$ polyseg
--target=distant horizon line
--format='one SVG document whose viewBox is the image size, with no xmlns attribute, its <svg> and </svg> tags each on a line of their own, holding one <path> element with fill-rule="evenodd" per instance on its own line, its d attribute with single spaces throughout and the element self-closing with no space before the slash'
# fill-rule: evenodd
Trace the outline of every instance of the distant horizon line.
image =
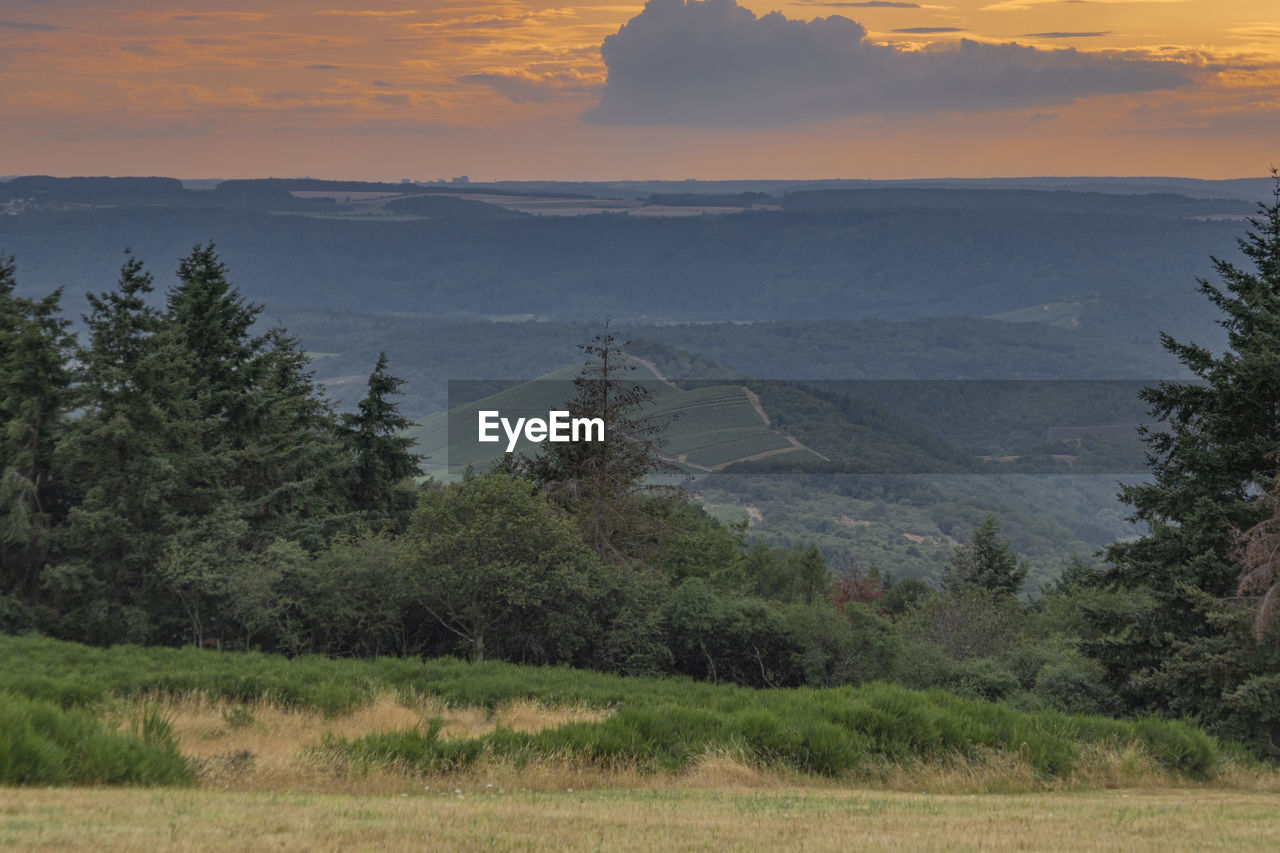
<svg viewBox="0 0 1280 853">
<path fill-rule="evenodd" d="M 851 177 L 692 177 L 676 178 L 660 177 L 638 178 L 473 178 L 463 175 L 440 178 L 398 178 L 320 177 L 312 175 L 268 175 L 217 177 L 187 177 L 157 174 L 55 174 L 47 172 L 31 172 L 19 174 L 0 175 L 0 182 L 8 182 L 15 179 L 41 177 L 63 180 L 100 178 L 122 179 L 166 178 L 188 183 L 209 183 L 233 181 L 285 180 L 292 181 L 310 180 L 330 182 L 461 186 L 509 183 L 618 184 L 627 183 L 805 183 L 828 182 L 895 183 L 913 182 L 1071 180 L 1136 181 L 1178 180 L 1217 183 L 1270 179 L 1270 174 L 1245 175 L 1222 178 L 1209 178 L 1190 175 L 1046 174 L 976 176 L 928 176 L 885 178 Z"/>
</svg>

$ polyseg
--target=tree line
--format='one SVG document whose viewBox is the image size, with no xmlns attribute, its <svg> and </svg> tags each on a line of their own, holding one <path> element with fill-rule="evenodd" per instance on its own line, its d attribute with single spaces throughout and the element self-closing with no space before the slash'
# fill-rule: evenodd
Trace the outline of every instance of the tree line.
<svg viewBox="0 0 1280 853">
<path fill-rule="evenodd" d="M 139 259 L 128 255 L 114 288 L 90 296 L 83 341 L 77 341 L 59 310 L 60 292 L 35 301 L 15 295 L 16 269 L 12 258 L 0 263 L 0 553 L 0 626 L 35 629 L 92 642 L 172 642 L 184 634 L 201 643 L 215 602 L 235 597 L 234 590 L 252 586 L 260 565 L 286 545 L 313 552 L 344 532 L 402 528 L 415 501 L 412 482 L 419 463 L 400 432 L 407 424 L 392 399 L 400 383 L 380 357 L 356 412 L 339 416 L 314 384 L 302 345 L 284 329 L 254 330 L 262 309 L 239 294 L 212 245 L 197 245 L 181 262 L 160 308 L 153 304 L 154 281 Z"/>
</svg>

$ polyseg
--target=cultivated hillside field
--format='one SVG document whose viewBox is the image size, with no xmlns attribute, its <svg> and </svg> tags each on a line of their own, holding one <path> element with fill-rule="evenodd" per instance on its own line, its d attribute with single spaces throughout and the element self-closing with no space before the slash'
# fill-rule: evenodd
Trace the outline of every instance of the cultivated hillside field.
<svg viewBox="0 0 1280 853">
<path fill-rule="evenodd" d="M 642 384 L 651 398 L 643 415 L 665 426 L 661 449 L 664 458 L 688 474 L 712 473 L 730 465 L 788 454 L 788 458 L 814 462 L 827 459 L 772 425 L 758 397 L 744 385 L 703 383 L 686 390 L 666 380 L 649 361 L 634 362 L 635 370 L 627 379 Z M 484 471 L 506 454 L 508 440 L 499 428 L 500 442 L 482 445 L 474 439 L 479 411 L 500 411 L 513 422 L 518 417 L 546 417 L 549 410 L 562 409 L 573 392 L 572 380 L 580 368 L 567 366 L 530 381 L 423 418 L 410 433 L 425 456 L 424 472 L 445 482 L 455 478 L 469 465 Z M 533 456 L 538 446 L 521 437 L 514 452 Z M 463 383 L 480 386 L 486 383 Z"/>
</svg>

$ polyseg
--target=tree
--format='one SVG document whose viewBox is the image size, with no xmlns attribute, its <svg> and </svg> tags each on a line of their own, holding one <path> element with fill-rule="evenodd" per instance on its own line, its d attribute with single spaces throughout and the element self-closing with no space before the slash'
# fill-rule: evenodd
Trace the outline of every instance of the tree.
<svg viewBox="0 0 1280 853">
<path fill-rule="evenodd" d="M 416 502 L 412 478 L 421 474 L 420 457 L 410 451 L 416 440 L 402 434 L 410 425 L 410 421 L 400 414 L 397 404 L 389 398 L 398 394 L 404 380 L 388 374 L 386 352 L 381 352 L 368 382 L 368 393 L 358 404 L 356 412 L 345 415 L 343 421 L 346 439 L 354 452 L 352 503 L 357 510 L 373 520 L 396 531 L 402 530 Z"/>
<path fill-rule="evenodd" d="M 1227 333 L 1226 349 L 1218 356 L 1202 345 L 1181 343 L 1162 333 L 1162 343 L 1197 379 L 1192 382 L 1163 382 L 1141 392 L 1163 430 L 1143 430 L 1152 482 L 1123 487 L 1120 497 L 1133 508 L 1133 519 L 1148 524 L 1148 535 L 1107 548 L 1109 581 L 1117 587 L 1149 590 L 1156 604 L 1143 620 L 1113 638 L 1107 662 L 1117 687 L 1128 690 L 1134 706 L 1208 715 L 1238 679 L 1233 676 L 1200 695 L 1198 703 L 1174 694 L 1175 685 L 1189 682 L 1175 673 L 1197 672 L 1193 679 L 1205 687 L 1204 672 L 1224 670 L 1209 663 L 1225 653 L 1221 645 L 1237 632 L 1225 622 L 1240 622 L 1242 613 L 1224 614 L 1221 602 L 1237 591 L 1241 574 L 1235 531 L 1252 530 L 1269 514 L 1264 496 L 1276 485 L 1277 461 L 1273 451 L 1280 446 L 1280 173 L 1273 170 L 1275 189 L 1272 204 L 1263 204 L 1238 246 L 1253 268 L 1249 269 L 1215 257 L 1212 261 L 1221 285 L 1199 280 L 1199 289 L 1224 316 L 1218 321 Z"/>
<path fill-rule="evenodd" d="M 65 492 L 53 476 L 54 449 L 66 426 L 67 414 L 73 403 L 68 365 L 75 341 L 67 331 L 68 322 L 60 316 L 60 290 L 36 301 L 15 296 L 16 268 L 12 257 L 0 259 L 0 595 L 12 592 L 22 598 L 34 593 L 39 573 L 50 553 L 52 531 L 65 511 Z"/>
<path fill-rule="evenodd" d="M 323 525 L 345 513 L 345 454 L 332 406 L 322 397 L 298 340 L 279 327 L 258 335 L 252 329 L 262 307 L 247 301 L 231 283 L 212 245 L 198 245 L 179 264 L 177 285 L 169 291 L 161 345 L 185 384 L 185 398 L 175 402 L 186 407 L 182 420 L 192 446 L 184 470 L 188 514 L 208 512 L 210 502 L 233 501 L 250 528 L 245 546 L 260 552 L 278 538 L 299 539 L 311 549 L 323 544 Z"/>
<path fill-rule="evenodd" d="M 862 605 L 873 606 L 884 596 L 889 586 L 875 566 L 866 566 L 854 554 L 846 554 L 843 561 L 843 570 L 830 586 L 829 595 L 832 605 L 843 614 L 848 605 Z"/>
<path fill-rule="evenodd" d="M 1030 568 L 1029 563 L 1013 552 L 1008 540 L 1000 536 L 1000 528 L 994 516 L 988 515 L 983 522 L 974 529 L 970 541 L 955 547 L 944 570 L 943 585 L 946 590 L 981 589 L 997 595 L 1015 595 L 1020 591 Z"/>
<path fill-rule="evenodd" d="M 77 499 L 63 537 L 64 558 L 46 572 L 45 583 L 64 617 L 65 631 L 79 639 L 144 641 L 188 635 L 196 643 L 208 626 L 229 627 L 245 603 L 232 600 L 241 592 L 259 587 L 234 580 L 263 562 L 254 559 L 294 543 L 309 552 L 321 548 L 350 514 L 347 499 L 349 460 L 332 408 L 318 391 L 298 340 L 279 328 L 258 335 L 253 327 L 261 309 L 238 293 L 212 246 L 198 245 L 179 262 L 177 281 L 167 292 L 165 309 L 157 312 L 146 303 L 153 281 L 134 257 L 127 258 L 115 290 L 91 297 L 87 346 L 80 350 L 77 377 L 84 408 L 58 455 Z"/>
<path fill-rule="evenodd" d="M 184 448 L 172 442 L 179 435 L 169 403 L 180 391 L 169 384 L 174 378 L 157 352 L 156 339 L 164 318 L 146 302 L 154 283 L 140 261 L 129 254 L 114 290 L 87 296 L 92 311 L 85 317 L 88 344 L 78 348 L 76 378 L 82 411 L 57 449 L 59 468 L 75 499 L 61 534 L 61 560 L 44 579 L 71 637 L 143 642 L 149 638 L 155 580 L 152 571 L 166 547 L 166 539 L 181 526 L 166 495 L 172 492 L 168 459 Z"/>
<path fill-rule="evenodd" d="M 168 456 L 171 475 L 166 498 L 182 518 L 194 520 L 219 513 L 221 504 L 234 503 L 236 516 L 261 515 L 243 485 L 244 466 L 252 462 L 254 439 L 260 434 L 254 421 L 261 410 L 252 393 L 264 366 L 258 358 L 266 341 L 250 332 L 262 307 L 248 302 L 229 282 L 226 268 L 211 245 L 197 245 L 179 263 L 176 284 L 168 290 L 162 326 L 156 341 L 158 357 L 167 365 L 170 381 L 163 401 L 176 452 Z"/>
<path fill-rule="evenodd" d="M 645 482 L 653 474 L 679 470 L 659 455 L 659 442 L 670 421 L 644 414 L 644 409 L 653 402 L 647 386 L 628 377 L 637 368 L 627 358 L 621 346 L 607 329 L 580 348 L 588 359 L 573 381 L 575 392 L 566 405 L 571 418 L 601 419 L 604 427 L 603 440 L 545 444 L 523 472 L 575 515 L 584 540 L 603 558 L 614 563 L 642 558 L 646 543 L 652 545 L 663 526 L 645 506 L 645 499 L 661 501 L 683 497 L 682 489 Z"/>
<path fill-rule="evenodd" d="M 494 657 L 542 662 L 568 662 L 590 644 L 594 622 L 592 601 L 601 589 L 597 559 L 582 542 L 571 520 L 523 481 L 497 472 L 466 479 L 422 496 L 406 533 L 400 537 L 400 565 L 415 577 L 422 607 L 444 628 L 458 638 L 473 661 Z"/>
<path fill-rule="evenodd" d="M 1275 447 L 1280 447 L 1280 175 L 1276 176 L 1275 203 L 1263 206 L 1239 246 L 1255 270 L 1244 271 L 1228 261 L 1212 258 L 1223 287 L 1199 280 L 1199 290 L 1226 316 L 1217 322 L 1227 331 L 1227 348 L 1219 357 L 1200 345 L 1180 343 L 1162 333 L 1162 344 L 1200 380 L 1195 382 L 1164 382 L 1141 392 L 1153 415 L 1168 431 L 1142 430 L 1154 482 L 1124 487 L 1120 497 L 1134 508 L 1134 517 L 1152 526 L 1150 536 L 1111 547 L 1109 555 L 1116 565 L 1114 576 L 1125 583 L 1144 582 L 1175 598 L 1178 583 L 1186 583 L 1217 596 L 1229 594 L 1235 587 L 1240 567 L 1231 559 L 1233 530 L 1248 529 L 1262 519 L 1266 507 L 1258 498 L 1274 483 L 1276 471 Z"/>
<path fill-rule="evenodd" d="M 165 551 L 154 569 L 158 578 L 180 601 L 185 611 L 190 629 L 189 638 L 194 646 L 202 648 L 210 628 L 231 627 L 233 614 L 237 608 L 228 601 L 236 576 L 241 572 L 246 558 L 239 546 L 246 532 L 246 523 L 236 515 L 233 505 L 226 503 L 214 507 L 213 512 L 192 521 L 167 540 Z"/>
<path fill-rule="evenodd" d="M 1237 535 L 1238 557 L 1243 568 L 1238 583 L 1238 593 L 1252 597 L 1252 629 L 1256 640 L 1261 642 L 1271 629 L 1280 626 L 1280 480 L 1264 500 L 1270 512 L 1261 522 Z"/>
<path fill-rule="evenodd" d="M 252 535 L 245 545 L 258 554 L 278 540 L 294 540 L 311 552 L 323 547 L 336 531 L 349 527 L 353 517 L 347 487 L 352 467 L 332 404 L 322 396 L 299 340 L 279 327 L 266 332 L 251 364 L 254 380 L 247 405 L 249 434 L 237 437 L 237 485 Z"/>
</svg>

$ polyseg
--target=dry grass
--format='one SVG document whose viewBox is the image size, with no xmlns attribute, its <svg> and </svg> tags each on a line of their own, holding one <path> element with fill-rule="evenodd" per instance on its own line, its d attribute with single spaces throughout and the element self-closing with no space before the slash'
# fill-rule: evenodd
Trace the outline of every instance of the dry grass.
<svg viewBox="0 0 1280 853">
<path fill-rule="evenodd" d="M 1135 749 L 1086 754 L 1073 775 L 1047 784 L 1015 756 L 990 753 L 979 760 L 889 765 L 844 782 L 761 767 L 730 751 L 709 752 L 681 774 L 646 774 L 633 767 L 602 767 L 564 756 L 521 766 L 485 758 L 457 773 L 424 776 L 392 768 L 348 775 L 311 750 L 327 732 L 348 737 L 444 720 L 449 737 L 476 737 L 500 725 L 528 731 L 605 716 L 586 707 L 550 708 L 526 701 L 493 711 L 449 707 L 429 700 L 407 706 L 389 694 L 338 718 L 264 703 L 243 706 L 191 696 L 154 700 L 170 720 L 182 750 L 200 763 L 197 789 L 0 789 L 0 846 L 28 850 L 401 850 L 761 850 L 934 849 L 1158 851 L 1280 849 L 1280 774 L 1255 765 L 1227 762 L 1213 783 L 1191 783 L 1160 768 Z M 132 705 L 117 710 L 123 720 L 139 710 Z"/>
<path fill-rule="evenodd" d="M 884 768 L 879 779 L 886 789 L 898 791 L 931 791 L 939 793 L 1017 793 L 1048 790 L 1063 791 L 1089 789 L 1111 789 L 1141 787 L 1185 788 L 1196 784 L 1185 776 L 1164 768 L 1134 745 L 1118 748 L 1082 745 L 1080 759 L 1070 772 L 1052 779 L 1037 775 L 1027 762 L 1012 754 L 983 749 L 975 760 L 897 762 Z"/>
<path fill-rule="evenodd" d="M 907 849 L 1195 851 L 1280 849 L 1280 802 L 1271 794 L 1212 791 L 1128 791 L 1021 795 L 960 795 L 784 788 L 768 790 L 639 790 L 594 792 L 518 793 L 467 789 L 438 792 L 419 790 L 391 796 L 114 789 L 0 790 L 0 845 L 21 849 L 172 850 L 552 850 L 681 851 Z"/>
<path fill-rule="evenodd" d="M 569 723 L 598 721 L 609 715 L 607 711 L 580 706 L 548 707 L 532 701 L 515 701 L 490 712 L 477 707 L 453 708 L 429 696 L 407 704 L 388 692 L 348 714 L 328 718 L 317 710 L 290 708 L 263 702 L 248 704 L 211 700 L 202 694 L 163 697 L 132 704 L 115 716 L 121 728 L 136 715 L 141 704 L 157 706 L 171 725 L 182 754 L 196 760 L 200 785 L 241 790 L 296 791 L 401 791 L 406 785 L 420 787 L 418 778 L 392 770 L 353 776 L 337 772 L 329 761 L 312 753 L 327 733 L 346 738 L 425 725 L 434 718 L 445 722 L 441 738 L 476 738 L 501 727 L 532 732 Z M 551 765 L 545 769 L 560 784 L 565 768 Z M 575 768 L 570 778 L 580 777 L 588 768 Z"/>
<path fill-rule="evenodd" d="M 356 772 L 315 749 L 328 733 L 347 738 L 426 725 L 432 719 L 444 720 L 441 738 L 476 738 L 500 726 L 519 731 L 535 732 L 573 722 L 600 721 L 610 712 L 581 705 L 550 707 L 528 700 L 511 703 L 490 712 L 478 707 L 451 707 L 430 696 L 407 703 L 388 692 L 348 714 L 329 718 L 315 710 L 290 708 L 264 702 L 249 705 L 209 699 L 202 694 L 163 697 L 127 705 L 114 716 L 122 728 L 144 704 L 156 705 L 171 723 L 181 752 L 196 761 L 199 786 L 222 790 L 400 795 L 457 789 L 544 792 L 647 788 L 716 790 L 797 787 L 832 790 L 853 784 L 863 788 L 904 792 L 930 791 L 941 794 L 994 794 L 1124 788 L 1219 789 L 1280 794 L 1280 773 L 1258 765 L 1227 761 L 1211 782 L 1197 783 L 1165 769 L 1136 747 L 1117 749 L 1085 746 L 1074 770 L 1060 777 L 1046 780 L 1016 755 L 989 751 L 973 760 L 887 762 L 843 781 L 801 774 L 783 767 L 764 767 L 733 751 L 710 751 L 681 773 L 656 774 L 631 766 L 603 766 L 571 756 L 548 757 L 522 766 L 500 758 L 486 757 L 463 769 L 429 774 L 392 766 Z"/>
</svg>

